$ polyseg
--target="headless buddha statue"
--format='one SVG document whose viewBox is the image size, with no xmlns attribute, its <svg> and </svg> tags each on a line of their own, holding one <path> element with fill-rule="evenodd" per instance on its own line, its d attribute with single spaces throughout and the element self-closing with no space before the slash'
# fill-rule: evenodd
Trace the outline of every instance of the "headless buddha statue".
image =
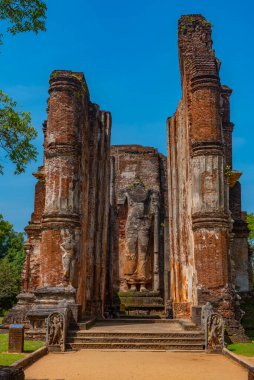
<svg viewBox="0 0 254 380">
<path fill-rule="evenodd" d="M 158 204 L 158 194 L 146 188 L 142 184 L 138 184 L 129 189 L 125 193 L 128 203 L 128 210 L 125 228 L 126 244 L 126 248 L 127 248 L 124 259 L 124 275 L 126 283 L 127 283 L 132 291 L 137 291 L 137 285 L 140 285 L 140 291 L 147 291 L 146 286 L 149 281 L 151 281 L 151 268 L 149 269 L 148 261 L 149 257 L 149 244 L 151 243 L 152 235 L 152 231 L 155 208 Z"/>
</svg>

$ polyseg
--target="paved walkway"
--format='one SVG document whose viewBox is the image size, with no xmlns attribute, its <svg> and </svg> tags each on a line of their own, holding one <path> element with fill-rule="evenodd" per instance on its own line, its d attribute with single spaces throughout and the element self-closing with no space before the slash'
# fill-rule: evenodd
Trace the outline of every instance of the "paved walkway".
<svg viewBox="0 0 254 380">
<path fill-rule="evenodd" d="M 94 351 L 82 350 L 78 352 L 74 352 L 55 354 L 50 354 L 41 359 L 25 371 L 26 376 L 26 380 L 115 380 L 222 380 L 248 380 L 248 373 L 238 365 L 221 355 L 209 355 L 204 353 L 166 352 L 108 351 Z"/>
</svg>

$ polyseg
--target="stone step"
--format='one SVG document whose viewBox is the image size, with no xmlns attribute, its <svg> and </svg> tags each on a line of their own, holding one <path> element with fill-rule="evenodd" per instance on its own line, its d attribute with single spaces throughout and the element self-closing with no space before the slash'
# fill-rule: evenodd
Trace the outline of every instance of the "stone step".
<svg viewBox="0 0 254 380">
<path fill-rule="evenodd" d="M 195 324 L 188 320 L 145 319 L 121 318 L 122 319 L 102 320 L 97 320 L 95 324 L 88 330 L 83 326 L 84 322 L 78 323 L 77 328 L 72 328 L 68 331 L 67 342 L 67 349 L 80 350 L 80 349 L 131 350 L 162 350 L 193 351 L 191 350 L 199 351 L 203 350 L 205 345 L 205 337 L 204 332 L 199 329 Z"/>
<path fill-rule="evenodd" d="M 177 343 L 182 344 L 197 344 L 204 345 L 204 337 L 191 338 L 177 337 L 171 338 L 155 337 L 157 338 L 152 337 L 148 338 L 140 337 L 127 337 L 123 336 L 119 337 L 92 337 L 94 336 L 86 337 L 75 337 L 67 336 L 67 343 L 83 343 L 112 344 L 124 343 L 130 344 L 134 343 L 141 344 L 161 344 L 159 343 L 168 344 L 173 344 Z"/>
<path fill-rule="evenodd" d="M 165 323 L 169 325 L 176 324 L 182 324 L 183 322 L 195 326 L 195 324 L 187 320 L 175 319 L 167 319 L 157 318 L 159 319 L 153 318 L 119 318 L 115 319 L 100 319 L 96 321 L 96 325 L 101 324 L 106 324 L 104 325 L 111 324 L 119 324 L 119 325 L 131 323 L 129 324 L 146 324 L 161 323 Z M 79 322 L 78 325 L 83 323 Z"/>
<path fill-rule="evenodd" d="M 204 351 L 204 345 L 199 343 L 187 343 L 185 344 L 179 343 L 138 343 L 67 343 L 66 346 L 67 349 L 71 349 L 77 351 L 83 349 L 94 349 L 99 350 L 97 349 L 108 350 L 151 350 L 155 351 L 157 350 L 162 351 L 160 350 L 167 351 L 165 350 L 172 351 Z"/>
<path fill-rule="evenodd" d="M 76 338 L 80 338 L 82 337 L 87 338 L 91 337 L 100 338 L 112 338 L 116 337 L 135 338 L 152 338 L 150 339 L 157 338 L 197 338 L 204 339 L 204 332 L 198 331 L 191 332 L 185 331 L 177 332 L 177 331 L 165 333 L 164 332 L 160 333 L 139 332 L 103 332 L 81 331 L 69 330 L 68 337 Z"/>
<path fill-rule="evenodd" d="M 163 324 L 163 326 L 176 327 L 181 328 L 187 330 L 196 330 L 200 328 L 190 320 L 180 320 L 174 319 L 170 320 L 164 319 L 156 319 L 126 318 L 120 318 L 118 319 L 97 320 L 94 324 L 96 326 L 110 326 L 115 325 L 113 326 L 133 325 L 137 325 L 141 324 L 142 325 Z M 86 322 L 80 322 L 75 326 L 79 329 L 88 329 L 84 326 L 86 326 Z"/>
<path fill-rule="evenodd" d="M 93 327 L 87 331 L 83 326 L 82 322 L 78 324 L 77 329 L 72 328 L 68 331 L 67 342 L 67 349 L 80 350 L 80 349 L 131 350 L 162 350 L 193 351 L 191 350 L 199 351 L 203 350 L 205 345 L 205 337 L 204 332 L 189 320 L 144 319 L 124 318 L 119 319 L 103 320 L 97 320 Z"/>
</svg>

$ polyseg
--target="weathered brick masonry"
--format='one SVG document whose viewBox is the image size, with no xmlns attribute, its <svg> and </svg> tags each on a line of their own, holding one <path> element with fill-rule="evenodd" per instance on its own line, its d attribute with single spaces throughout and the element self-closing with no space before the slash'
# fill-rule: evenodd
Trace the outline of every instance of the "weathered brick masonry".
<svg viewBox="0 0 254 380">
<path fill-rule="evenodd" d="M 18 297 L 18 302 L 5 321 L 29 321 L 35 330 L 44 326 L 45 317 L 53 310 L 69 306 L 76 318 L 86 318 L 101 316 L 112 307 L 127 306 L 135 313 L 163 313 L 168 302 L 172 299 L 175 318 L 190 318 L 192 308 L 210 302 L 225 319 L 229 334 L 239 335 L 242 331 L 239 321 L 241 316 L 237 292 L 248 292 L 251 288 L 251 271 L 247 241 L 248 231 L 241 205 L 240 172 L 232 169 L 232 137 L 233 125 L 230 119 L 230 103 L 231 89 L 221 85 L 219 76 L 220 62 L 216 57 L 212 47 L 211 26 L 201 15 L 188 15 L 179 19 L 179 53 L 182 88 L 182 98 L 174 116 L 168 119 L 168 158 L 164 157 L 155 148 L 136 145 L 110 146 L 111 117 L 108 112 L 100 111 L 99 106 L 91 102 L 84 74 L 67 71 L 55 71 L 51 74 L 48 105 L 48 119 L 44 124 L 44 163 L 34 175 L 38 181 L 35 188 L 34 212 L 27 228 L 26 257 L 22 278 L 22 292 Z"/>
<path fill-rule="evenodd" d="M 170 257 L 171 285 L 175 317 L 189 317 L 192 305 L 202 305 L 210 301 L 233 327 L 237 327 L 235 290 L 243 290 L 250 287 L 247 276 L 248 263 L 247 230 L 246 223 L 242 220 L 241 213 L 239 183 L 234 180 L 239 177 L 238 172 L 231 170 L 232 162 L 232 135 L 233 125 L 230 121 L 230 110 L 229 99 L 231 92 L 229 88 L 220 84 L 219 72 L 220 64 L 212 48 L 211 25 L 200 15 L 182 16 L 179 22 L 179 54 L 183 95 L 175 115 L 168 120 L 168 171 L 169 193 Z"/>
<path fill-rule="evenodd" d="M 35 207 L 31 221 L 26 229 L 28 237 L 26 244 L 26 259 L 22 279 L 22 292 L 19 297 L 19 302 L 9 317 L 17 320 L 21 309 L 29 310 L 29 319 L 45 319 L 43 311 L 59 304 L 81 304 L 83 317 L 103 314 L 106 268 L 107 239 L 109 206 L 110 148 L 111 117 L 108 112 L 100 111 L 99 106 L 90 102 L 88 89 L 83 74 L 66 71 L 55 71 L 51 74 L 48 105 L 48 119 L 44 124 L 44 165 L 34 174 L 38 181 L 35 190 Z"/>
</svg>

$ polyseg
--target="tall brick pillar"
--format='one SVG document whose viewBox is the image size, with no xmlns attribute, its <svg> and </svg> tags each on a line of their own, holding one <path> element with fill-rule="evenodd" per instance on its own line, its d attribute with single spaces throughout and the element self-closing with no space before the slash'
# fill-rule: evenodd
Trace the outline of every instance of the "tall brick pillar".
<svg viewBox="0 0 254 380">
<path fill-rule="evenodd" d="M 81 229 L 80 214 L 81 204 L 80 200 L 81 158 L 81 132 L 83 109 L 82 101 L 85 84 L 84 75 L 65 71 L 55 71 L 51 74 L 48 105 L 48 118 L 44 144 L 45 159 L 44 163 L 45 181 L 45 206 L 42 221 L 41 254 L 41 265 L 40 269 L 41 285 L 35 292 L 36 298 L 36 305 L 29 314 L 30 320 L 33 320 L 33 314 L 39 314 L 41 309 L 45 314 L 45 305 L 48 301 L 48 307 L 60 305 L 75 304 L 76 300 L 77 274 L 77 269 L 80 258 L 80 243 Z"/>
<path fill-rule="evenodd" d="M 179 54 L 183 95 L 175 115 L 169 119 L 168 128 L 168 172 L 169 196 L 170 252 L 171 280 L 171 292 L 173 300 L 175 317 L 186 317 L 190 315 L 191 307 L 197 305 L 203 305 L 207 302 L 211 302 L 215 309 L 223 315 L 229 328 L 239 328 L 240 324 L 236 320 L 236 312 L 235 293 L 231 280 L 230 244 L 232 238 L 232 221 L 229 209 L 229 202 L 228 179 L 225 172 L 226 165 L 232 165 L 232 125 L 229 120 L 229 98 L 232 91 L 225 86 L 221 86 L 219 75 L 220 64 L 212 48 L 211 25 L 202 15 L 189 15 L 181 17 L 179 21 Z"/>
<path fill-rule="evenodd" d="M 223 143 L 221 131 L 220 106 L 220 84 L 215 59 L 214 63 L 209 72 L 205 71 L 201 61 L 200 68 L 196 62 L 195 72 L 191 79 L 191 94 L 192 98 L 190 111 L 191 117 L 191 169 L 192 191 L 192 223 L 194 243 L 194 254 L 197 279 L 197 299 L 199 304 L 220 297 L 223 304 L 223 295 L 227 293 L 227 287 L 230 281 L 229 264 L 229 254 L 230 222 L 228 208 L 226 181 L 224 170 L 225 166 L 225 159 L 223 153 Z"/>
<path fill-rule="evenodd" d="M 208 301 L 213 303 L 220 312 L 228 319 L 234 318 L 234 313 L 230 291 L 230 269 L 229 254 L 230 232 L 231 228 L 228 205 L 227 184 L 224 170 L 226 162 L 223 146 L 221 107 L 221 88 L 219 76 L 220 63 L 216 58 L 212 48 L 211 31 L 211 25 L 201 16 L 188 16 L 182 18 L 179 23 L 179 37 L 180 53 L 184 67 L 188 91 L 190 134 L 190 166 L 192 206 L 191 208 L 196 279 L 197 303 L 202 304 Z"/>
<path fill-rule="evenodd" d="M 42 287 L 54 287 L 58 286 L 69 287 L 73 285 L 73 278 L 75 271 L 75 261 L 78 256 L 78 248 L 80 236 L 80 154 L 81 150 L 80 137 L 80 121 L 82 112 L 81 103 L 82 81 L 84 76 L 62 71 L 55 72 L 51 75 L 49 92 L 50 96 L 48 104 L 48 117 L 47 130 L 44 147 L 45 147 L 45 163 L 46 183 L 45 206 L 42 225 L 43 229 L 42 236 L 42 245 L 43 259 L 41 264 Z"/>
<path fill-rule="evenodd" d="M 18 296 L 20 301 L 10 314 L 10 322 L 29 321 L 34 329 L 44 329 L 46 317 L 53 311 L 64 311 L 70 306 L 74 319 L 103 315 L 104 309 L 109 216 L 110 151 L 111 114 L 100 110 L 98 105 L 91 103 L 88 89 L 83 73 L 57 70 L 51 74 L 48 104 L 48 119 L 44 126 L 44 164 L 35 175 L 38 180 L 35 193 L 35 206 L 31 221 L 26 229 L 28 236 L 25 248 L 27 256 L 23 271 L 22 289 L 23 293 Z"/>
</svg>

